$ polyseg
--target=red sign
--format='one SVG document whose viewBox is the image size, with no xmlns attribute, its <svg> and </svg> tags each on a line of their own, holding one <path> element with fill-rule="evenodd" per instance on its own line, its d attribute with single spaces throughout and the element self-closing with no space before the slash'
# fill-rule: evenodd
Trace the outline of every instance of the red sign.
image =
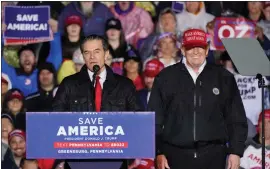
<svg viewBox="0 0 270 169">
<path fill-rule="evenodd" d="M 224 47 L 221 40 L 223 38 L 256 38 L 255 33 L 255 26 L 256 24 L 252 21 L 248 20 L 244 18 L 234 18 L 224 17 L 220 17 L 215 19 L 214 36 L 211 41 L 211 49 L 214 50 L 224 50 Z"/>
<path fill-rule="evenodd" d="M 10 45 L 8 46 L 17 45 L 24 45 L 36 43 L 40 43 L 50 41 L 54 40 L 53 39 L 53 33 L 50 29 L 50 37 L 48 38 L 33 38 L 35 39 L 31 38 L 26 39 L 12 38 L 4 38 L 4 44 L 5 46 Z"/>
</svg>

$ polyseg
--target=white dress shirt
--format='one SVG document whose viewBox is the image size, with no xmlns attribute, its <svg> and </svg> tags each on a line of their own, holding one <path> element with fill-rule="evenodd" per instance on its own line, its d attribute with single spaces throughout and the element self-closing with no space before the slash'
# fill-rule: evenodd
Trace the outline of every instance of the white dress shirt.
<svg viewBox="0 0 270 169">
<path fill-rule="evenodd" d="M 106 68 L 98 75 L 96 75 L 100 77 L 99 81 L 101 85 L 102 90 L 103 89 L 103 85 L 106 79 L 107 74 L 106 69 Z M 93 72 L 88 69 L 88 73 L 91 81 L 93 80 L 93 76 L 94 72 Z M 94 83 L 94 87 L 95 85 L 97 83 Z"/>
<path fill-rule="evenodd" d="M 186 67 L 194 82 L 196 85 L 196 81 L 198 77 L 203 70 L 206 64 L 206 59 L 204 62 L 200 67 L 198 71 L 199 72 L 196 72 L 187 64 L 186 57 L 183 57 L 183 59 L 182 63 L 184 63 Z"/>
</svg>

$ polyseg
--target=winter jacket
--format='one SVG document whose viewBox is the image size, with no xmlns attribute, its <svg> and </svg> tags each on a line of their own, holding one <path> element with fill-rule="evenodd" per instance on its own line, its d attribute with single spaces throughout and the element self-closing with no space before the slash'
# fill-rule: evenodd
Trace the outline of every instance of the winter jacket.
<svg viewBox="0 0 270 169">
<path fill-rule="evenodd" d="M 80 72 L 65 78 L 60 85 L 54 99 L 53 106 L 53 111 L 68 111 L 73 112 L 90 111 L 94 111 L 93 95 L 94 89 L 88 73 L 86 65 L 84 65 Z M 102 96 L 102 100 L 101 111 L 136 111 L 140 109 L 136 101 L 136 94 L 135 87 L 129 79 L 119 75 L 113 73 L 113 72 L 107 65 L 106 68 L 107 73 L 106 80 L 103 85 Z"/>
<path fill-rule="evenodd" d="M 8 149 L 4 157 L 4 160 L 2 161 L 1 168 L 4 169 L 18 169 L 20 168 L 16 165 L 13 154 L 10 149 Z"/>
<path fill-rule="evenodd" d="M 151 17 L 148 12 L 145 11 L 145 10 L 134 5 L 132 10 L 130 12 L 122 14 L 119 14 L 117 10 L 117 3 L 116 5 L 111 7 L 110 9 L 114 16 L 120 20 L 125 34 L 125 38 L 127 42 L 135 47 L 136 47 L 138 40 L 141 39 L 145 38 L 152 33 L 154 26 Z"/>
<path fill-rule="evenodd" d="M 65 24 L 65 20 L 68 16 L 75 15 L 80 16 L 83 22 L 83 28 L 85 37 L 86 36 L 93 34 L 104 35 L 105 31 L 105 24 L 107 20 L 108 19 L 113 17 L 112 13 L 110 11 L 107 7 L 107 6 L 99 2 L 94 2 L 93 7 L 93 12 L 91 17 L 87 18 L 82 12 L 80 8 L 80 2 L 71 2 L 71 3 L 67 5 L 60 15 L 58 21 L 59 30 L 62 34 L 64 32 Z"/>
<path fill-rule="evenodd" d="M 244 152 L 244 154 L 240 161 L 240 169 L 261 169 L 262 165 L 262 146 L 259 142 L 259 134 L 256 135 L 256 136 L 248 140 L 246 144 L 247 146 Z M 265 160 L 265 169 L 270 169 L 270 145 L 266 145 L 265 150 L 266 157 Z"/>
<path fill-rule="evenodd" d="M 247 121 L 242 101 L 233 75 L 223 68 L 207 63 L 203 70 L 198 77 L 195 84 L 185 65 L 182 63 L 178 63 L 162 70 L 155 78 L 148 106 L 148 111 L 155 111 L 156 115 L 156 142 L 157 154 L 163 154 L 163 144 L 170 144 L 176 146 L 190 147 L 195 145 L 196 142 L 207 141 L 214 141 L 225 142 L 229 141 L 228 153 L 242 156 L 244 151 L 246 138 L 247 138 Z"/>
<path fill-rule="evenodd" d="M 2 63 L 2 72 L 6 74 L 7 74 L 11 81 L 12 85 L 13 88 L 17 88 L 21 90 L 24 94 L 24 96 L 28 96 L 28 95 L 38 91 L 37 77 L 38 69 L 34 69 L 32 73 L 30 75 L 26 75 L 21 68 L 15 68 L 7 64 L 3 56 L 1 59 Z M 54 36 L 54 40 L 50 41 L 50 53 L 47 59 L 47 62 L 51 62 L 54 66 L 56 70 L 59 68 L 62 61 L 62 55 L 61 46 L 60 33 L 55 33 Z"/>
<path fill-rule="evenodd" d="M 185 10 L 183 12 L 176 15 L 177 21 L 177 31 L 182 33 L 186 30 L 190 28 L 195 28 L 202 29 L 205 31 L 206 31 L 206 27 L 207 23 L 213 20 L 214 18 L 214 16 L 205 12 L 205 8 L 203 2 L 201 2 L 201 8 L 198 14 L 195 15 L 195 14 L 190 13 Z"/>
<path fill-rule="evenodd" d="M 59 85 L 65 77 L 72 75 L 76 73 L 75 66 L 74 62 L 71 60 L 65 60 L 62 64 L 58 71 L 57 76 L 57 81 Z"/>
</svg>

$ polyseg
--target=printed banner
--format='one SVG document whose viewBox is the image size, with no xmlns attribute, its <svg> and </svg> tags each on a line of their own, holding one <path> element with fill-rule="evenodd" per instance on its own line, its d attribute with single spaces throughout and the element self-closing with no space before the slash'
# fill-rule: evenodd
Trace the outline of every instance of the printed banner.
<svg viewBox="0 0 270 169">
<path fill-rule="evenodd" d="M 221 40 L 219 39 L 226 38 L 256 38 L 255 33 L 255 23 L 249 20 L 242 18 L 235 18 L 223 17 L 219 17 L 215 19 L 214 34 L 214 36 L 211 41 L 210 49 L 213 50 L 225 50 Z"/>
<path fill-rule="evenodd" d="M 27 112 L 26 119 L 27 125 L 26 129 L 27 139 L 26 153 L 28 158 L 36 159 L 41 158 L 68 159 L 102 159 L 147 158 L 154 158 L 155 154 L 155 117 L 154 112 L 112 112 L 108 113 L 104 112 L 99 113 L 83 112 Z"/>
<path fill-rule="evenodd" d="M 5 18 L 4 21 L 7 27 L 6 26 L 6 30 L 4 33 L 4 38 L 26 39 L 41 38 L 49 38 L 50 36 L 50 28 L 48 22 L 50 18 L 50 7 L 48 6 L 6 6 L 4 10 L 5 14 Z"/>
<path fill-rule="evenodd" d="M 238 87 L 243 103 L 245 110 L 247 118 L 255 125 L 257 125 L 259 115 L 262 109 L 262 89 L 258 87 L 258 79 L 255 78 L 257 77 L 251 76 L 244 76 L 237 74 L 235 77 Z M 265 100 L 269 100 L 269 98 L 267 99 L 266 97 L 268 97 L 270 96 L 266 94 L 267 89 L 265 89 L 265 94 Z M 266 86 L 267 85 L 269 84 L 269 81 L 265 78 L 264 78 Z"/>
<path fill-rule="evenodd" d="M 51 41 L 54 39 L 53 34 L 53 33 L 50 29 L 50 37 L 48 38 L 43 38 L 27 39 L 22 39 L 6 38 L 4 40 L 4 44 L 5 46 L 20 45 L 24 45 L 38 43 L 46 42 Z"/>
</svg>

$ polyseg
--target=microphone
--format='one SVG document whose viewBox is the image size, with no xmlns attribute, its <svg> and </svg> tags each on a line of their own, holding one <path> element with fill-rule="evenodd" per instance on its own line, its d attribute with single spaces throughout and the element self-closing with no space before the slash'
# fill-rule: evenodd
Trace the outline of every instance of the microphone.
<svg viewBox="0 0 270 169">
<path fill-rule="evenodd" d="M 100 66 L 98 65 L 94 65 L 93 68 L 93 72 L 94 72 L 92 80 L 93 86 L 94 87 L 96 76 L 99 70 L 100 70 Z"/>
<path fill-rule="evenodd" d="M 94 74 L 97 74 L 100 69 L 100 66 L 99 65 L 95 65 L 94 64 L 93 69 Z"/>
</svg>

